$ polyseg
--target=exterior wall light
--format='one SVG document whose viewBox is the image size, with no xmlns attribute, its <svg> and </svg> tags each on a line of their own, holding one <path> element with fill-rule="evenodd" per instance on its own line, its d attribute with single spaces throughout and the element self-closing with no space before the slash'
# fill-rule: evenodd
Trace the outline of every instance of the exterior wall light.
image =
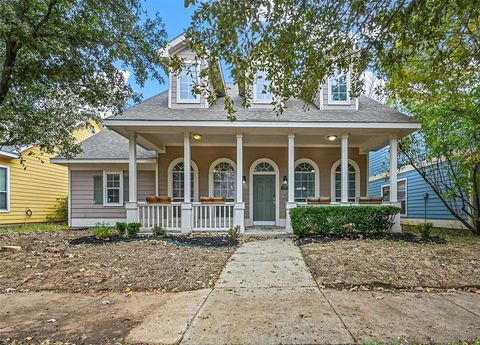
<svg viewBox="0 0 480 345">
<path fill-rule="evenodd" d="M 200 140 L 204 137 L 200 134 L 193 134 L 193 138 L 196 140 Z"/>
<path fill-rule="evenodd" d="M 243 176 L 242 179 L 243 184 L 246 184 L 247 180 L 246 182 L 246 176 Z"/>
<path fill-rule="evenodd" d="M 331 135 L 327 137 L 329 141 L 335 141 L 337 138 L 337 136 L 335 135 Z"/>
<path fill-rule="evenodd" d="M 287 176 L 284 176 L 283 179 L 283 184 L 286 185 L 288 184 L 288 181 Z"/>
</svg>

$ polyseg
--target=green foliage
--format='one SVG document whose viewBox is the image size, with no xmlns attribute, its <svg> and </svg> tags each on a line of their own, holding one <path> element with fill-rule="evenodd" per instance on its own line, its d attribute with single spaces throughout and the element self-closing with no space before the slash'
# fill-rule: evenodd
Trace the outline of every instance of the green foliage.
<svg viewBox="0 0 480 345">
<path fill-rule="evenodd" d="M 156 236 L 162 237 L 166 235 L 166 231 L 163 227 L 159 226 L 154 226 L 152 230 L 153 234 Z"/>
<path fill-rule="evenodd" d="M 3 233 L 13 232 L 16 233 L 25 233 L 41 231 L 64 231 L 69 230 L 68 225 L 64 224 L 57 224 L 59 223 L 51 224 L 43 223 L 39 224 L 37 223 L 35 224 L 24 224 L 18 225 L 0 226 L 0 234 Z"/>
<path fill-rule="evenodd" d="M 393 217 L 400 212 L 399 208 L 394 206 L 386 205 L 384 206 L 357 206 L 353 207 L 337 206 L 332 206 L 318 207 L 312 206 L 295 208 L 290 210 L 291 220 L 294 233 L 298 236 L 303 236 L 309 233 L 315 233 L 323 235 L 339 235 L 354 234 L 381 233 L 389 231 L 393 224 Z"/>
<path fill-rule="evenodd" d="M 47 215 L 47 221 L 50 222 L 67 222 L 68 220 L 68 197 L 65 197 L 61 198 L 57 198 L 57 203 L 50 214 Z"/>
<path fill-rule="evenodd" d="M 240 235 L 240 227 L 241 226 L 237 225 L 236 226 L 229 229 L 227 233 L 228 235 L 229 236 L 233 238 L 238 238 Z"/>
<path fill-rule="evenodd" d="M 124 235 L 125 238 L 129 238 L 136 237 L 138 234 L 140 227 L 140 223 L 128 223 Z"/>
<path fill-rule="evenodd" d="M 119 234 L 123 236 L 125 234 L 127 227 L 127 223 L 123 222 L 117 222 L 116 224 L 116 228 Z"/>
<path fill-rule="evenodd" d="M 421 236 L 425 238 L 429 238 L 431 236 L 431 232 L 433 228 L 433 223 L 429 222 L 425 222 L 427 223 L 422 223 L 416 226 L 416 230 L 420 233 Z"/>
<path fill-rule="evenodd" d="M 85 124 L 91 119 L 101 120 L 101 114 L 120 114 L 128 100 L 138 101 L 139 97 L 125 81 L 124 76 L 119 70 L 129 68 L 133 73 L 136 82 L 141 86 L 150 76 L 163 83 L 160 67 L 161 58 L 158 49 L 166 44 L 166 31 L 158 15 L 147 18 L 140 0 L 100 0 L 94 1 L 80 0 L 66 1 L 44 0 L 0 1 L 0 147 L 7 145 L 17 148 L 33 145 L 40 147 L 43 152 L 54 153 L 58 150 L 68 158 L 79 152 L 79 146 L 71 133 L 81 124 Z"/>
<path fill-rule="evenodd" d="M 109 227 L 104 224 L 100 223 L 99 223 L 94 226 L 94 227 L 90 229 L 91 232 L 95 238 L 104 240 L 105 239 L 110 238 L 113 234 L 112 228 Z"/>
</svg>

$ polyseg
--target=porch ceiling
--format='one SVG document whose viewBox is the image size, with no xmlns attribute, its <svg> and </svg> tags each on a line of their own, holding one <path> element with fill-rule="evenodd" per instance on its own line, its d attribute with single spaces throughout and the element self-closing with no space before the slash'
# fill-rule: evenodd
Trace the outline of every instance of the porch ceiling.
<svg viewBox="0 0 480 345">
<path fill-rule="evenodd" d="M 290 127 L 280 128 L 256 127 L 248 128 L 224 126 L 226 127 L 178 126 L 165 127 L 155 126 L 108 126 L 113 130 L 128 138 L 128 132 L 135 132 L 138 136 L 138 144 L 148 149 L 163 152 L 166 146 L 183 146 L 183 132 L 189 132 L 202 135 L 202 140 L 191 140 L 191 146 L 236 146 L 236 133 L 242 133 L 244 137 L 244 146 L 258 146 L 269 147 L 287 146 L 288 134 L 295 133 L 295 146 L 302 147 L 341 147 L 340 136 L 349 133 L 349 147 L 359 147 L 361 153 L 366 153 L 371 150 L 377 150 L 388 145 L 390 136 L 394 135 L 401 138 L 413 132 L 416 128 L 313 128 L 294 128 Z M 338 136 L 334 142 L 327 139 L 330 135 Z"/>
</svg>

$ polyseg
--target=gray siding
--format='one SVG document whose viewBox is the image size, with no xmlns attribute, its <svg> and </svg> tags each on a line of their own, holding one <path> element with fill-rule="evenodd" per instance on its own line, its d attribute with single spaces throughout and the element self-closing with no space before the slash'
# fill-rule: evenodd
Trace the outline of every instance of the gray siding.
<svg viewBox="0 0 480 345">
<path fill-rule="evenodd" d="M 93 187 L 94 176 L 103 176 L 103 170 L 71 170 L 71 218 L 103 218 L 107 219 L 122 218 L 126 217 L 125 208 L 121 206 L 115 207 L 98 204 L 93 204 L 94 192 L 94 185 Z M 138 171 L 137 197 L 139 201 L 144 201 L 146 197 L 155 194 L 155 175 L 154 171 Z M 128 173 L 124 170 L 124 174 Z"/>
</svg>

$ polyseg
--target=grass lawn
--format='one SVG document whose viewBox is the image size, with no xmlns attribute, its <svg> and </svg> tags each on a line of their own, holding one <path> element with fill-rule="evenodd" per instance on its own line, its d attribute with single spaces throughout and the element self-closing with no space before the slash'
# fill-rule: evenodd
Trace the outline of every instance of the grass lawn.
<svg viewBox="0 0 480 345">
<path fill-rule="evenodd" d="M 310 243 L 301 245 L 301 250 L 306 262 L 318 284 L 326 287 L 343 288 L 350 288 L 356 286 L 362 286 L 370 288 L 379 287 L 399 289 L 432 288 L 444 289 L 459 288 L 470 288 L 476 291 L 480 291 L 480 258 L 478 254 L 480 247 L 480 238 L 461 230 L 434 229 L 431 235 L 444 238 L 448 242 L 441 244 L 431 244 L 415 243 L 382 239 L 337 239 L 320 243 Z M 415 232 L 414 228 L 405 228 L 404 231 Z"/>
<path fill-rule="evenodd" d="M 163 240 L 147 240 L 121 241 L 97 244 L 93 243 L 83 243 L 77 239 L 91 235 L 85 230 L 53 231 L 36 231 L 40 230 L 55 230 L 52 225 L 32 226 L 11 228 L 7 233 L 4 228 L 0 236 L 0 247 L 6 245 L 22 247 L 20 251 L 12 250 L 0 251 L 0 291 L 54 291 L 77 292 L 116 291 L 180 291 L 199 289 L 213 285 L 225 264 L 236 248 L 235 246 L 213 248 L 180 246 Z M 60 225 L 58 229 L 65 229 Z"/>
<path fill-rule="evenodd" d="M 23 233 L 39 231 L 48 231 L 67 230 L 69 229 L 68 225 L 63 223 L 38 223 L 34 224 L 28 224 L 14 225 L 0 226 L 0 234 L 5 233 L 13 233 L 11 232 L 19 233 Z"/>
</svg>

